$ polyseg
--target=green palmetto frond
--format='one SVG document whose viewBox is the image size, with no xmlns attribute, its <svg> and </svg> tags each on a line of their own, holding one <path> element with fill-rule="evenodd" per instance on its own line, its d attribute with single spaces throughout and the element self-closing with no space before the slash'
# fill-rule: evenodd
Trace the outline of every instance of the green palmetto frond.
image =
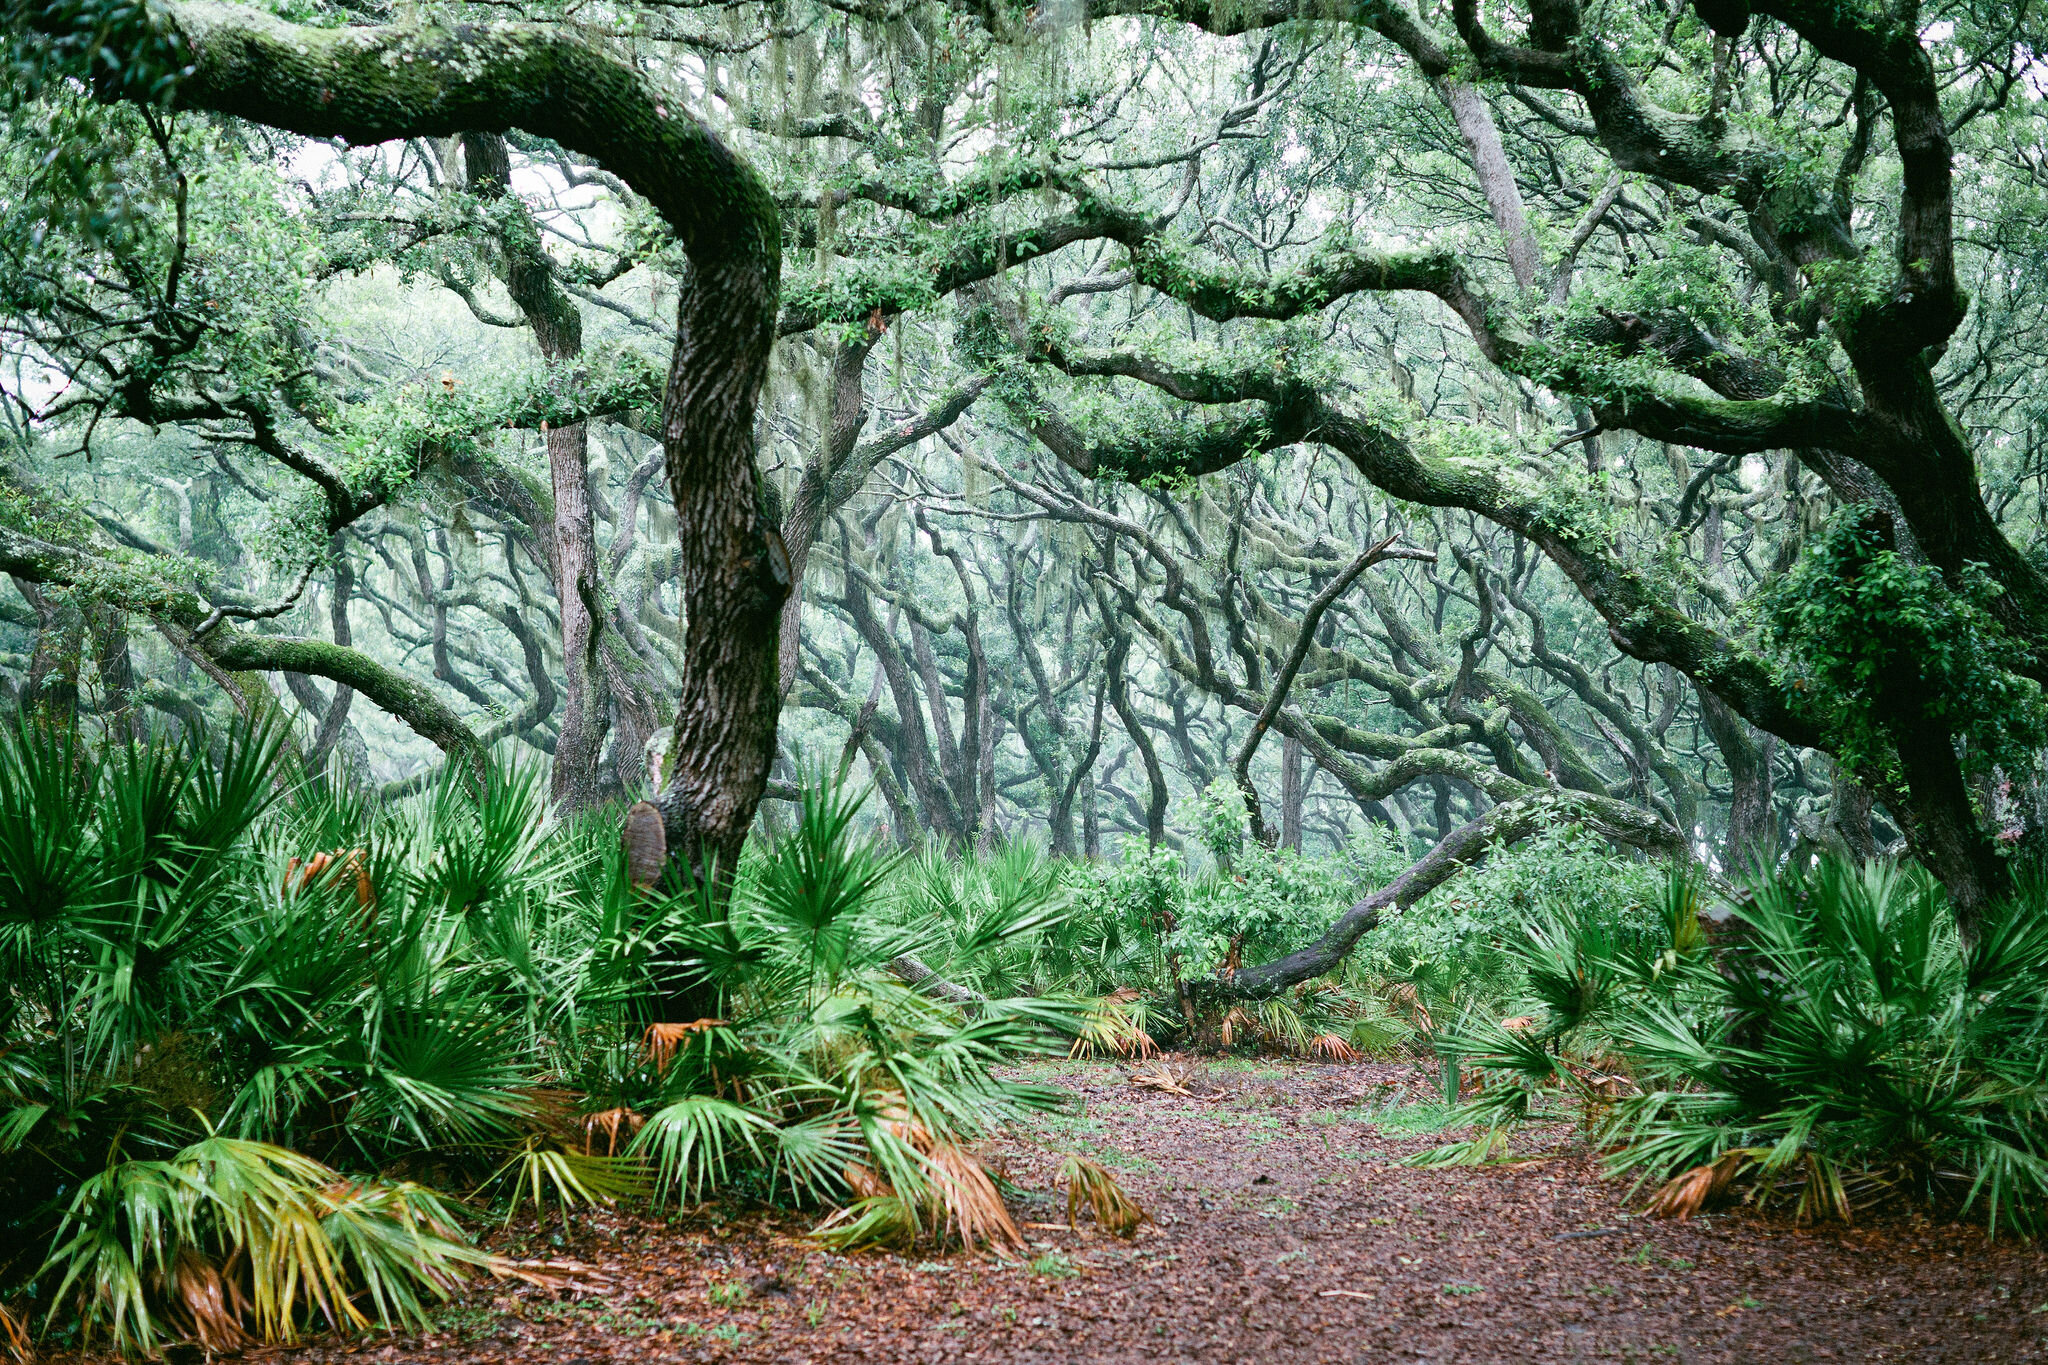
<svg viewBox="0 0 2048 1365">
<path fill-rule="evenodd" d="M 104 1332 L 124 1354 L 153 1354 L 165 1336 L 174 1266 L 186 1255 L 237 1273 L 246 1330 L 267 1340 L 290 1341 L 315 1317 L 336 1328 L 361 1327 L 369 1321 L 355 1300 L 365 1296 L 379 1323 L 423 1322 L 428 1300 L 444 1298 L 469 1274 L 493 1261 L 466 1244 L 438 1198 L 415 1186 L 357 1185 L 303 1154 L 259 1142 L 212 1135 L 161 1161 L 117 1161 L 82 1184 L 69 1206 L 46 1269 L 58 1274 L 54 1300 L 62 1305 L 78 1290 L 87 1333 Z"/>
<path fill-rule="evenodd" d="M 697 1095 L 675 1101 L 652 1114 L 628 1151 L 652 1160 L 656 1166 L 657 1194 L 664 1197 L 672 1193 L 680 1200 L 696 1198 L 728 1178 L 735 1153 L 743 1151 L 756 1165 L 764 1161 L 776 1127 L 771 1117 L 739 1104 L 710 1095 Z"/>
<path fill-rule="evenodd" d="M 868 794 L 837 783 L 806 783 L 796 828 L 770 844 L 753 875 L 750 899 L 767 923 L 790 939 L 791 953 L 804 964 L 806 979 L 820 978 L 830 987 L 851 965 L 856 932 L 866 911 L 874 906 L 895 860 L 878 852 L 871 842 L 853 840 L 850 829 Z"/>
<path fill-rule="evenodd" d="M 1859 1198 L 1911 1190 L 1980 1212 L 1992 1229 L 2034 1227 L 2048 1190 L 2040 1157 L 2048 1126 L 2048 1068 L 2040 1047 L 2048 1032 L 2048 940 L 2037 892 L 1987 910 L 1977 945 L 1963 949 L 1941 890 L 1926 874 L 1875 863 L 1861 868 L 1826 861 L 1812 871 L 1762 882 L 1735 912 L 1745 932 L 1714 962 L 1688 962 L 1662 979 L 1659 991 L 1621 1011 L 1610 1025 L 1614 1042 L 1638 1069 L 1645 1093 L 1616 1103 L 1601 1125 L 1611 1169 L 1666 1183 L 1660 1202 L 1686 1211 L 1736 1178 L 1761 1199 L 1795 1189 L 1797 1217 L 1847 1217 Z M 1744 1152 L 1738 1176 L 1716 1162 Z"/>
<path fill-rule="evenodd" d="M 550 1199 L 558 1206 L 565 1224 L 572 1208 L 647 1197 L 654 1189 L 645 1161 L 630 1157 L 595 1155 L 565 1147 L 537 1135 L 520 1143 L 480 1189 L 498 1188 L 510 1191 L 505 1221 L 508 1225 L 528 1200 L 543 1215 Z"/>
</svg>

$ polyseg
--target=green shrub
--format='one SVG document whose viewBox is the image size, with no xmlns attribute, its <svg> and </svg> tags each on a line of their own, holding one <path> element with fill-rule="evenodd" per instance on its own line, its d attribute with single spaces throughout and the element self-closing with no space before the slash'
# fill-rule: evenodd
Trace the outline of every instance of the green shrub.
<svg viewBox="0 0 2048 1365">
<path fill-rule="evenodd" d="M 1026 848 L 959 869 L 902 864 L 853 835 L 861 797 L 812 783 L 791 829 L 750 847 L 726 904 L 681 870 L 645 891 L 629 882 L 613 815 L 555 820 L 540 767 L 493 762 L 480 782 L 458 764 L 430 789 L 383 806 L 342 790 L 277 786 L 282 732 L 246 723 L 229 735 L 91 745 L 26 722 L 0 730 L 0 1224 L 12 1241 L 51 1248 L 43 1266 L 17 1261 L 0 1295 L 33 1297 L 59 1332 L 98 1333 L 133 1355 L 187 1338 L 215 1350 L 326 1326 L 411 1322 L 467 1272 L 509 1268 L 466 1244 L 457 1195 L 573 1207 L 649 1192 L 685 1200 L 734 1186 L 799 1205 L 888 1207 L 842 1241 L 885 1234 L 1022 1244 L 992 1184 L 965 1146 L 1021 1110 L 1062 1104 L 1062 1093 L 1000 1077 L 995 1064 L 1021 1053 L 1064 1050 L 1087 1005 L 1044 989 L 1110 948 L 1047 939 L 1066 919 L 1062 873 Z M 899 952 L 942 949 L 947 964 L 996 988 L 968 1010 L 912 990 L 886 968 Z M 701 1001 L 704 1018 L 662 1018 L 661 1001 Z M 305 1262 L 295 1279 L 268 1253 L 286 1241 Z M 962 913 L 934 916 L 934 895 Z"/>
<path fill-rule="evenodd" d="M 1526 1012 L 1527 930 L 1534 923 L 1562 921 L 1587 926 L 1637 948 L 1661 941 L 1661 878 L 1655 867 L 1636 855 L 1620 853 L 1596 835 L 1570 826 L 1551 829 L 1491 857 L 1366 936 L 1355 956 L 1355 971 L 1380 980 L 1408 985 L 1431 1013 L 1449 1022 L 1470 1009 L 1486 1009 L 1499 1016 Z"/>
<path fill-rule="evenodd" d="M 1692 885 L 1674 878 L 1663 897 L 1666 935 L 1655 953 L 1597 921 L 1554 920 L 1523 936 L 1512 947 L 1543 1010 L 1535 1026 L 1511 1032 L 1488 1018 L 1474 1021 L 1443 1045 L 1493 1082 L 1458 1118 L 1485 1127 L 1479 1138 L 1431 1153 L 1432 1161 L 1481 1160 L 1501 1149 L 1511 1125 L 1555 1099 L 1573 1102 L 1605 1147 L 1610 1170 L 1663 1185 L 1656 1208 L 1686 1214 L 1710 1197 L 1738 1190 L 1758 1201 L 1790 1200 L 1801 1217 L 1850 1217 L 1858 1204 L 1900 1196 L 1982 1218 L 1992 1231 L 2038 1231 L 2048 1192 L 2048 888 L 2032 887 L 1986 915 L 1980 940 L 1965 947 L 1939 884 L 1919 869 L 1828 862 L 1760 884 L 1734 906 L 1730 941 L 1710 950 L 1699 930 Z"/>
</svg>

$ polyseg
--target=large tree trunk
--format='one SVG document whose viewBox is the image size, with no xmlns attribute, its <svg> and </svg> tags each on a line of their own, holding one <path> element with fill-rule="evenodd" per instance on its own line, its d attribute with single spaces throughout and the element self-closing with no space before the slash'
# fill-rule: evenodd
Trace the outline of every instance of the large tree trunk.
<svg viewBox="0 0 2048 1365">
<path fill-rule="evenodd" d="M 663 442 L 683 543 L 682 596 L 686 627 L 680 703 L 668 756 L 668 779 L 660 799 L 672 852 L 729 878 L 773 765 L 781 693 L 776 681 L 780 615 L 792 582 L 779 534 L 763 515 L 756 474 L 754 417 L 773 339 L 779 263 L 778 221 L 763 188 L 749 173 L 744 179 L 759 234 L 752 253 L 692 253 L 693 270 L 681 290 L 677 341 L 664 404 Z"/>
</svg>

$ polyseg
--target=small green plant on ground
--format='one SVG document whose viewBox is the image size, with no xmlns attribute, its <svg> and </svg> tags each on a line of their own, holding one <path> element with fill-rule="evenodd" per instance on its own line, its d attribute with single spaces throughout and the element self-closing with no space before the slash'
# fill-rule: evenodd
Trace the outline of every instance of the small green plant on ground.
<svg viewBox="0 0 2048 1365">
<path fill-rule="evenodd" d="M 1032 1261 L 1029 1268 L 1033 1274 L 1051 1279 L 1070 1278 L 1079 1274 L 1079 1269 L 1068 1256 L 1058 1251 L 1046 1251 Z"/>
</svg>

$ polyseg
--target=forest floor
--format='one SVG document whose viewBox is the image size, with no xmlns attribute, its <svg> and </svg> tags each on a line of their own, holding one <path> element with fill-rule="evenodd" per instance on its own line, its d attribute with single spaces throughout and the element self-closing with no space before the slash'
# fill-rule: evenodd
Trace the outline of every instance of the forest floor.
<svg viewBox="0 0 2048 1365">
<path fill-rule="evenodd" d="M 1081 1104 L 991 1148 L 990 1160 L 1035 1196 L 1018 1210 L 1035 1259 L 832 1254 L 801 1236 L 813 1220 L 713 1204 L 664 1217 L 612 1214 L 577 1218 L 566 1241 L 529 1238 L 524 1252 L 576 1257 L 608 1287 L 581 1297 L 491 1289 L 443 1311 L 431 1335 L 328 1341 L 276 1355 L 308 1364 L 481 1365 L 518 1360 L 585 1365 L 608 1361 L 831 1362 L 1577 1362 L 1995 1362 L 2048 1359 L 2048 1247 L 1986 1240 L 1979 1229 L 1906 1217 L 1874 1226 L 1805 1228 L 1740 1212 L 1675 1223 L 1631 1217 L 1625 1183 L 1600 1179 L 1591 1154 L 1564 1129 L 1531 1133 L 1522 1144 L 1536 1160 L 1479 1169 L 1411 1170 L 1397 1160 L 1436 1143 L 1433 1074 L 1407 1065 L 1195 1064 L 1197 1099 L 1129 1085 L 1130 1065 L 1074 1063 L 1032 1069 L 1075 1093 Z M 1073 1150 L 1103 1162 L 1158 1221 L 1129 1242 L 1065 1227 L 1065 1196 L 1051 1192 L 1058 1160 Z"/>
</svg>

